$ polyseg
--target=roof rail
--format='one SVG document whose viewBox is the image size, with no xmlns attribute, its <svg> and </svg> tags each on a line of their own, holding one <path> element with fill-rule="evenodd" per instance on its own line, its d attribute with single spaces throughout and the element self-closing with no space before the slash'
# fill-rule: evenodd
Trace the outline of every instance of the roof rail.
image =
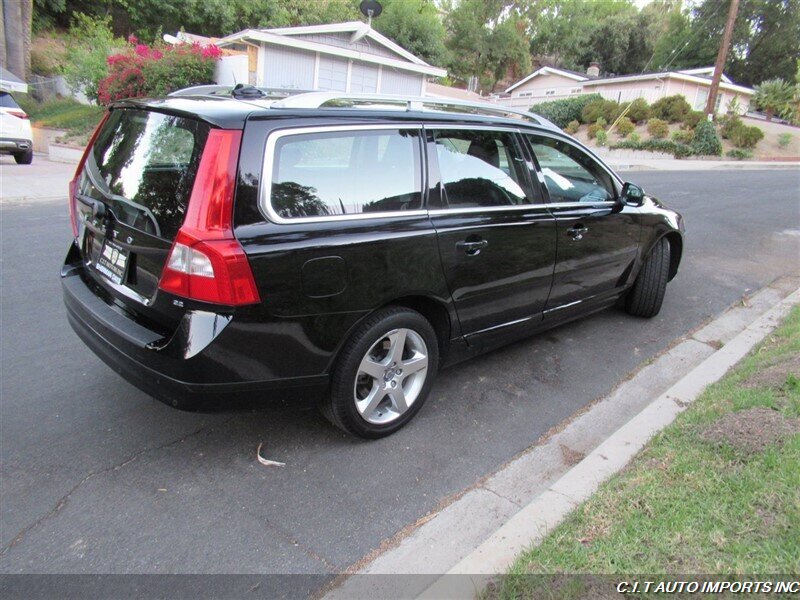
<svg viewBox="0 0 800 600">
<path fill-rule="evenodd" d="M 198 85 L 177 90 L 167 94 L 170 97 L 198 95 L 211 95 L 230 94 L 234 86 L 216 85 Z"/>
<path fill-rule="evenodd" d="M 500 105 L 446 98 L 394 95 L 370 94 L 347 94 L 335 92 L 310 92 L 292 95 L 284 99 L 275 101 L 270 104 L 270 108 L 306 108 L 310 109 L 325 108 L 359 108 L 383 110 L 450 112 L 508 117 L 520 117 L 539 125 L 552 129 L 561 130 L 556 125 L 541 116 L 528 112 Z"/>
</svg>

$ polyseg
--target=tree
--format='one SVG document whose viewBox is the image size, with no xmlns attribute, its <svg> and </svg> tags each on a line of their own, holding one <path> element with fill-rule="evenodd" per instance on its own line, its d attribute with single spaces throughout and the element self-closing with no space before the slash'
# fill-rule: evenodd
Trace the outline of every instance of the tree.
<svg viewBox="0 0 800 600">
<path fill-rule="evenodd" d="M 726 62 L 725 71 L 736 83 L 752 86 L 762 81 L 779 77 L 789 81 L 795 70 L 794 62 L 800 54 L 800 4 L 795 0 L 741 0 L 731 42 L 731 51 Z M 673 69 L 709 66 L 713 64 L 725 26 L 730 0 L 703 0 L 679 16 L 670 16 L 670 25 L 664 36 L 656 43 L 654 63 L 659 69 L 669 65 Z"/>
<path fill-rule="evenodd" d="M 765 111 L 768 121 L 771 121 L 775 113 L 783 114 L 792 101 L 793 91 L 792 86 L 784 80 L 776 78 L 776 79 L 767 80 L 756 86 L 753 98 L 754 103 L 761 109 Z"/>
<path fill-rule="evenodd" d="M 431 64 L 438 65 L 446 64 L 448 60 L 447 49 L 444 44 L 445 30 L 438 14 L 437 8 L 431 0 L 383 0 L 382 4 L 384 9 L 380 17 L 372 21 L 372 26 L 378 31 L 391 39 L 410 52 L 419 56 Z"/>
<path fill-rule="evenodd" d="M 446 14 L 447 44 L 451 57 L 449 69 L 454 76 L 465 80 L 476 75 L 485 89 L 492 89 L 510 69 L 517 77 L 530 69 L 530 57 L 528 51 L 527 25 L 523 18 L 513 7 L 511 1 L 497 0 L 462 0 L 456 5 L 442 4 Z"/>
<path fill-rule="evenodd" d="M 611 68 L 606 64 L 601 65 L 604 70 L 618 72 L 631 72 L 644 65 L 647 59 L 646 51 L 637 50 L 637 54 L 631 53 L 628 49 L 632 42 L 635 47 L 641 46 L 648 28 L 637 21 L 639 10 L 628 0 L 609 0 L 602 2 L 586 2 L 582 0 L 528 0 L 522 3 L 522 10 L 530 24 L 530 52 L 539 62 L 570 69 L 583 70 L 594 60 L 610 61 Z M 631 60 L 636 64 L 626 64 Z M 610 34 L 614 40 L 607 39 Z"/>
<path fill-rule="evenodd" d="M 17 76 L 24 79 L 30 75 L 30 56 L 32 16 L 33 12 L 32 5 L 32 0 L 2 0 L 2 20 L 2 25 L 0 29 L 3 44 L 0 54 L 0 63 L 11 72 Z"/>
</svg>

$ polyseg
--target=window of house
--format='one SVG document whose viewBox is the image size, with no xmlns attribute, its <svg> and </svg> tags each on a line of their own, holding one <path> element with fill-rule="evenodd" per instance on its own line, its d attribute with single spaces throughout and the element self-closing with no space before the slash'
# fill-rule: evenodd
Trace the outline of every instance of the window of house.
<svg viewBox="0 0 800 600">
<path fill-rule="evenodd" d="M 555 89 L 549 89 L 545 91 L 545 95 L 548 96 L 556 95 L 555 94 Z"/>
</svg>

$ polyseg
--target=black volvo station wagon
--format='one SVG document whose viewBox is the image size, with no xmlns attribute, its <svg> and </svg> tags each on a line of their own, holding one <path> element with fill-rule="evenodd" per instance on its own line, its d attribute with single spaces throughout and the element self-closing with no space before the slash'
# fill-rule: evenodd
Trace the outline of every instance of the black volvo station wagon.
<svg viewBox="0 0 800 600">
<path fill-rule="evenodd" d="M 223 407 L 235 399 L 312 398 L 334 424 L 355 435 L 376 439 L 398 430 L 421 409 L 439 369 L 545 329 L 617 304 L 635 316 L 652 317 L 659 312 L 667 284 L 676 274 L 684 246 L 682 217 L 618 176 L 587 149 L 542 118 L 497 106 L 413 98 L 305 93 L 278 99 L 252 87 L 235 89 L 207 87 L 184 90 L 164 99 L 123 101 L 113 104 L 90 142 L 69 189 L 73 239 L 60 275 L 70 325 L 95 353 L 134 385 L 177 408 Z"/>
</svg>

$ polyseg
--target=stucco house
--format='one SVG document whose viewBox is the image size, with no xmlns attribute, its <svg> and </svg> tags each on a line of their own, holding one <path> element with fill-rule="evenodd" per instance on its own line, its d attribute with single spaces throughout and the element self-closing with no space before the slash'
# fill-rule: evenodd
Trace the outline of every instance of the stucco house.
<svg viewBox="0 0 800 600">
<path fill-rule="evenodd" d="M 241 52 L 239 57 L 229 59 L 219 72 L 218 84 L 247 83 L 261 87 L 280 89 L 313 90 L 414 95 L 423 95 L 426 90 L 426 78 L 446 76 L 446 70 L 431 65 L 371 28 L 368 24 L 357 21 L 322 25 L 266 29 L 248 29 L 214 41 L 219 47 Z"/>
<path fill-rule="evenodd" d="M 542 67 L 504 90 L 507 96 L 498 98 L 496 102 L 523 109 L 539 102 L 581 94 L 598 93 L 606 98 L 621 102 L 631 101 L 641 97 L 652 103 L 665 96 L 682 94 L 695 110 L 703 110 L 707 100 L 714 68 L 710 67 L 674 71 L 606 77 L 599 76 L 599 68 L 594 64 L 584 73 L 550 67 Z M 728 110 L 729 103 L 736 97 L 741 113 L 747 112 L 754 90 L 734 83 L 723 73 L 716 104 L 718 110 Z"/>
</svg>

